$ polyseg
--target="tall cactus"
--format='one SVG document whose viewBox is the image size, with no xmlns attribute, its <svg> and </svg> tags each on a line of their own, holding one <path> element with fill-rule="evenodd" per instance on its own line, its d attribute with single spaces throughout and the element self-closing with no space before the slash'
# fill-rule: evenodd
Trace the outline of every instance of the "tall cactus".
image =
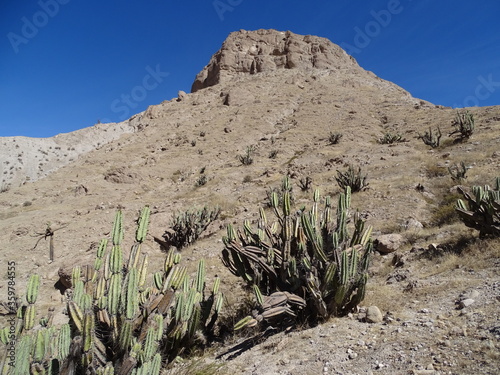
<svg viewBox="0 0 500 375">
<path fill-rule="evenodd" d="M 455 128 L 455 130 L 449 134 L 449 136 L 456 135 L 458 140 L 462 140 L 467 139 L 471 137 L 475 129 L 475 122 L 473 114 L 468 111 L 464 112 L 459 112 L 457 111 L 455 119 L 453 124 Z"/>
<path fill-rule="evenodd" d="M 371 228 L 364 228 L 364 222 L 358 215 L 354 215 L 354 230 L 351 236 L 348 229 L 351 187 L 347 186 L 344 193 L 340 194 L 337 208 L 336 223 L 332 220 L 330 199 L 326 198 L 323 212 L 319 212 L 320 197 L 318 190 L 314 192 L 313 203 L 310 209 L 292 210 L 288 192 L 283 191 L 283 198 L 280 206 L 277 192 L 273 192 L 271 199 L 271 207 L 277 219 L 274 223 L 268 222 L 264 211 L 260 210 L 260 218 L 256 229 L 252 229 L 249 222 L 245 222 L 243 230 L 235 231 L 232 225 L 228 227 L 227 236 L 223 239 L 225 246 L 222 252 L 223 263 L 234 274 L 243 278 L 248 284 L 253 286 L 258 304 L 252 315 L 237 323 L 236 328 L 255 325 L 259 322 L 263 321 L 275 324 L 292 322 L 300 318 L 314 322 L 326 320 L 331 315 L 342 316 L 353 310 L 362 300 L 367 279 L 368 262 L 372 247 L 370 238 Z"/>
</svg>

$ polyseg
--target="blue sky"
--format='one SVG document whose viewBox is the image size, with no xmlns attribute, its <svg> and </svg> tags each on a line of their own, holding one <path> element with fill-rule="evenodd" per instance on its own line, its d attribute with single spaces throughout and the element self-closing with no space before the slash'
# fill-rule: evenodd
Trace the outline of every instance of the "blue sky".
<svg viewBox="0 0 500 375">
<path fill-rule="evenodd" d="M 52 0 L 3 0 L 0 4 L 0 136 L 14 136 L 47 137 L 93 125 L 98 121 L 121 121 L 151 105 L 176 97 L 179 90 L 189 92 L 195 76 L 208 62 L 230 32 L 242 29 L 251 30 L 267 28 L 325 37 L 342 46 L 355 57 L 362 67 L 403 87 L 416 97 L 447 106 L 500 105 L 500 1 L 486 0 L 478 2 L 450 0 L 330 0 L 320 1 L 266 0 L 217 0 L 191 1 L 149 0 L 142 1 Z"/>
</svg>

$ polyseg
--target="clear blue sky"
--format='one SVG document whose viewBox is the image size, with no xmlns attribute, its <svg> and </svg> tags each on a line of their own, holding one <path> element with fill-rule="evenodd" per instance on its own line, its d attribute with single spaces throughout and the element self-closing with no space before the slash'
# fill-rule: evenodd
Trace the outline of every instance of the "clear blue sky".
<svg viewBox="0 0 500 375">
<path fill-rule="evenodd" d="M 362 67 L 403 87 L 416 97 L 447 106 L 500 105 L 500 2 L 496 0 L 471 1 L 449 0 L 326 0 L 322 1 L 262 0 L 224 0 L 182 1 L 160 0 L 131 1 L 63 0 L 2 0 L 0 4 L 0 136 L 22 135 L 36 137 L 47 137 L 93 125 L 98 121 L 121 121 L 151 105 L 176 97 L 179 89 L 189 92 L 195 76 L 207 63 L 231 31 L 270 28 L 325 37 L 342 46 L 355 57 Z"/>
</svg>

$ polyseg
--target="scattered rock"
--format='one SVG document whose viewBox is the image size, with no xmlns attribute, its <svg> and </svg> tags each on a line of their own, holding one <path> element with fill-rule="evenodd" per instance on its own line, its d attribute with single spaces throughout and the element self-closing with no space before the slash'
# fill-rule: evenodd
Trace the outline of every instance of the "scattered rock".
<svg viewBox="0 0 500 375">
<path fill-rule="evenodd" d="M 462 309 L 463 309 L 471 305 L 475 302 L 475 300 L 470 298 L 468 298 L 459 302 L 459 308 Z"/>
<path fill-rule="evenodd" d="M 476 290 L 473 290 L 466 293 L 461 294 L 460 296 L 460 300 L 471 299 L 475 299 L 479 297 L 480 293 Z"/>
<path fill-rule="evenodd" d="M 436 374 L 435 370 L 430 370 L 424 369 L 426 370 L 413 370 L 413 374 L 416 375 L 431 375 Z"/>
<path fill-rule="evenodd" d="M 419 221 L 413 218 L 410 218 L 406 220 L 403 226 L 406 230 L 419 229 L 423 229 L 423 224 Z"/>
<path fill-rule="evenodd" d="M 106 181 L 114 183 L 132 183 L 138 179 L 139 177 L 137 173 L 132 172 L 128 172 L 123 168 L 112 168 L 105 174 L 104 178 Z"/>
<path fill-rule="evenodd" d="M 404 242 L 403 236 L 396 234 L 388 234 L 382 235 L 377 237 L 374 243 L 376 250 L 383 254 L 388 254 L 397 251 L 401 247 Z"/>
<path fill-rule="evenodd" d="M 366 312 L 366 316 L 365 320 L 370 323 L 381 323 L 383 320 L 383 316 L 379 308 L 375 306 L 371 306 L 367 308 Z"/>
<path fill-rule="evenodd" d="M 71 270 L 69 271 L 62 268 L 60 268 L 58 272 L 59 279 L 58 282 L 62 286 L 64 290 L 72 287 L 71 275 L 72 271 Z"/>
</svg>

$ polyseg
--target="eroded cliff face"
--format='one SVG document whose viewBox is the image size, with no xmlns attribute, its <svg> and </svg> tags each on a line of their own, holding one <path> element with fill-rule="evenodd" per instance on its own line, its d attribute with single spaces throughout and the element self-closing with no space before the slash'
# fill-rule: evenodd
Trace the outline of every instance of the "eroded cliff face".
<svg viewBox="0 0 500 375">
<path fill-rule="evenodd" d="M 220 50 L 213 55 L 208 65 L 197 75 L 192 87 L 192 92 L 233 79 L 237 75 L 267 72 L 282 69 L 290 69 L 309 70 L 313 68 L 333 70 L 340 69 L 352 69 L 357 70 L 361 69 L 353 58 L 341 48 L 327 39 L 315 36 L 295 34 L 289 31 L 265 30 L 261 29 L 254 31 L 241 30 L 230 34 L 223 44 Z"/>
</svg>

